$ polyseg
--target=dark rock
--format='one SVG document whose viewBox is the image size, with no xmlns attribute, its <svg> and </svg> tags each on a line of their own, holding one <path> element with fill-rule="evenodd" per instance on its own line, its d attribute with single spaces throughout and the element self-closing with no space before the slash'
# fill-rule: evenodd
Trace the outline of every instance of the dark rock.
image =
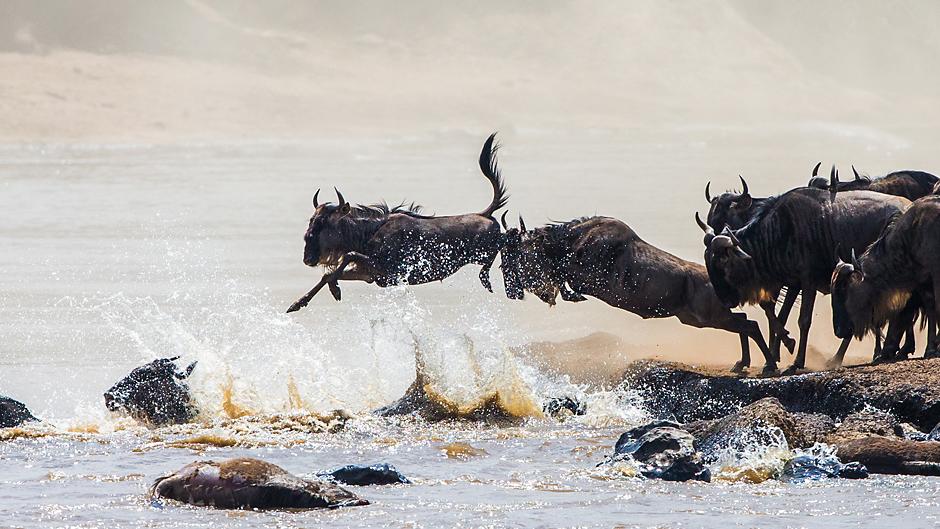
<svg viewBox="0 0 940 529">
<path fill-rule="evenodd" d="M 319 477 L 330 479 L 341 484 L 360 486 L 402 484 L 410 484 L 411 482 L 393 466 L 385 463 L 370 466 L 358 465 L 348 465 L 326 473 L 318 474 Z"/>
<path fill-rule="evenodd" d="M 845 479 L 865 479 L 869 477 L 869 471 L 861 462 L 851 462 L 842 466 L 839 477 Z"/>
<path fill-rule="evenodd" d="M 735 411 L 720 419 L 705 421 L 698 421 L 687 424 L 684 428 L 695 436 L 695 447 L 709 457 L 722 449 L 728 448 L 741 451 L 754 444 L 768 445 L 776 442 L 775 435 L 783 434 L 790 448 L 803 448 L 811 446 L 822 439 L 834 426 L 832 420 L 823 415 L 800 413 L 789 413 L 776 398 L 765 398 Z"/>
<path fill-rule="evenodd" d="M 658 417 L 675 419 L 682 422 L 722 418 L 731 411 L 767 397 L 774 397 L 789 411 L 824 414 L 839 419 L 870 406 L 888 412 L 901 421 L 908 422 L 925 431 L 940 422 L 940 359 L 918 359 L 905 361 L 788 376 L 765 378 L 745 378 L 673 363 L 654 361 L 635 361 L 624 375 L 624 385 L 639 392 L 647 408 Z"/>
<path fill-rule="evenodd" d="M 127 414 L 140 421 L 154 425 L 179 424 L 190 422 L 198 413 L 193 404 L 188 386 L 183 382 L 192 372 L 197 363 L 190 364 L 185 371 L 180 372 L 174 362 L 178 357 L 157 360 L 136 368 L 127 376 L 113 386 L 104 394 L 105 404 L 109 410 Z"/>
<path fill-rule="evenodd" d="M 838 457 L 844 460 L 861 462 L 871 473 L 888 474 L 904 474 L 940 476 L 940 442 L 932 441 L 919 442 L 895 437 L 873 436 L 858 438 L 836 443 Z"/>
<path fill-rule="evenodd" d="M 568 396 L 562 397 L 555 397 L 548 400 L 543 406 L 543 413 L 549 416 L 556 417 L 563 417 L 569 415 L 584 415 L 586 412 L 586 406 L 583 402 Z"/>
<path fill-rule="evenodd" d="M 686 481 L 691 480 L 710 481 L 710 471 L 704 466 L 701 455 L 693 448 L 693 437 L 686 431 L 670 426 L 657 426 L 632 430 L 641 434 L 636 438 L 624 437 L 631 432 L 621 436 L 616 445 L 614 454 L 607 462 L 612 463 L 625 460 L 634 462 L 638 465 L 640 473 L 645 477 L 670 481 Z"/>
<path fill-rule="evenodd" d="M 668 427 L 680 429 L 685 429 L 682 425 L 673 421 L 665 420 L 658 420 L 631 429 L 621 435 L 615 444 L 614 453 L 620 453 L 624 446 L 635 441 L 651 430 L 662 427 Z"/>
<path fill-rule="evenodd" d="M 250 458 L 238 458 L 219 462 L 211 461 L 200 461 L 189 464 L 173 474 L 157 479 L 151 490 L 151 496 L 179 501 L 193 505 L 229 509 L 297 509 L 328 508 L 367 505 L 367 501 L 336 485 L 326 481 L 302 479 L 273 464 Z"/>
<path fill-rule="evenodd" d="M 854 462 L 844 465 L 837 457 L 831 454 L 804 454 L 787 461 L 779 478 L 782 481 L 792 483 L 833 478 L 858 479 L 868 478 L 868 471 L 862 463 Z"/>
<path fill-rule="evenodd" d="M 936 424 L 930 431 L 927 436 L 927 440 L 932 441 L 940 441 L 940 423 Z"/>
<path fill-rule="evenodd" d="M 31 413 L 24 404 L 9 397 L 0 396 L 0 428 L 6 428 L 19 426 L 26 422 L 35 421 L 39 421 Z"/>
<path fill-rule="evenodd" d="M 835 456 L 819 457 L 811 455 L 800 455 L 786 462 L 780 477 L 780 481 L 791 482 L 800 482 L 810 480 L 814 480 L 839 477 L 839 472 L 842 466 L 841 462 Z"/>
</svg>

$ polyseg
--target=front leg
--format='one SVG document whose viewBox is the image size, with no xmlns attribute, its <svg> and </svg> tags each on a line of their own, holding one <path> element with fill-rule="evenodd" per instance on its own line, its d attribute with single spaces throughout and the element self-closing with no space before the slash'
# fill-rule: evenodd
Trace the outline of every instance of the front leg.
<svg viewBox="0 0 940 529">
<path fill-rule="evenodd" d="M 355 263 L 360 270 L 352 272 L 357 275 L 370 270 L 377 270 L 370 257 L 357 252 L 348 252 L 341 257 L 339 264 L 335 270 L 322 276 L 320 280 L 315 287 L 289 307 L 287 313 L 295 312 L 306 306 L 312 299 L 324 286 L 329 285 L 334 298 L 338 300 L 341 298 L 341 293 L 336 282 L 344 277 L 345 269 L 351 264 Z M 370 277 L 375 275 L 373 272 Z"/>
<path fill-rule="evenodd" d="M 798 322 L 800 333 L 798 351 L 797 356 L 794 362 L 785 372 L 787 374 L 792 374 L 805 367 L 805 358 L 810 328 L 812 321 L 813 312 L 816 294 L 816 290 L 812 287 L 802 288 L 802 300 Z"/>
<path fill-rule="evenodd" d="M 490 271 L 498 252 L 497 250 L 490 255 L 486 257 L 479 274 L 479 278 L 481 283 L 488 292 L 493 293 L 493 289 L 490 278 Z"/>
</svg>

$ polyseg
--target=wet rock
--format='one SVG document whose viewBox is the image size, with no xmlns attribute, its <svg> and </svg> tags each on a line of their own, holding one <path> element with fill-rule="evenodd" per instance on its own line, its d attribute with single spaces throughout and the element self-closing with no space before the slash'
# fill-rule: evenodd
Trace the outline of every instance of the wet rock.
<svg viewBox="0 0 940 529">
<path fill-rule="evenodd" d="M 19 426 L 26 422 L 34 421 L 38 421 L 23 403 L 8 397 L 0 396 L 0 428 L 6 428 Z"/>
<path fill-rule="evenodd" d="M 854 439 L 867 438 L 873 436 L 903 437 L 903 430 L 897 418 L 888 413 L 878 410 L 867 410 L 846 416 L 840 425 L 826 437 L 826 442 L 836 444 Z"/>
<path fill-rule="evenodd" d="M 767 378 L 749 378 L 672 363 L 653 361 L 634 362 L 624 375 L 624 384 L 639 392 L 647 408 L 657 416 L 686 422 L 721 418 L 733 410 L 767 397 L 775 397 L 788 411 L 824 414 L 839 419 L 870 406 L 890 413 L 901 421 L 908 422 L 925 431 L 940 422 L 940 359 L 918 359 L 870 366 L 851 367 L 837 370 Z"/>
<path fill-rule="evenodd" d="M 342 484 L 359 486 L 380 485 L 405 484 L 410 484 L 411 482 L 393 466 L 385 463 L 368 466 L 360 465 L 348 465 L 326 473 L 318 474 L 320 478 L 326 478 Z"/>
<path fill-rule="evenodd" d="M 154 425 L 179 424 L 190 422 L 198 413 L 193 404 L 188 386 L 184 382 L 196 366 L 195 362 L 189 365 L 185 371 L 180 371 L 174 362 L 178 357 L 157 360 L 136 368 L 128 375 L 104 393 L 105 405 L 110 411 L 124 413 L 140 421 Z"/>
<path fill-rule="evenodd" d="M 704 466 L 701 454 L 694 450 L 692 434 L 678 428 L 670 426 L 654 426 L 656 427 L 634 429 L 622 435 L 615 444 L 615 454 L 605 463 L 614 464 L 624 461 L 636 464 L 644 477 L 671 481 L 686 481 L 691 480 L 710 481 L 711 477 L 708 468 Z M 631 437 L 635 433 L 640 433 L 639 437 Z"/>
<path fill-rule="evenodd" d="M 548 400 L 543 406 L 543 413 L 549 416 L 558 418 L 567 416 L 576 415 L 580 416 L 586 414 L 586 407 L 585 403 L 568 396 L 562 397 L 555 397 Z"/>
<path fill-rule="evenodd" d="M 176 473 L 157 479 L 151 490 L 151 496 L 179 501 L 193 505 L 213 507 L 223 509 L 297 509 L 330 508 L 367 505 L 367 501 L 330 482 L 300 478 L 275 465 L 253 458 L 237 458 L 219 462 L 211 461 L 198 461 L 185 466 Z"/>
<path fill-rule="evenodd" d="M 694 435 L 696 448 L 707 455 L 712 455 L 722 449 L 731 449 L 741 451 L 754 444 L 767 445 L 778 443 L 776 437 L 782 434 L 790 448 L 805 448 L 815 444 L 834 428 L 833 421 L 824 415 L 788 412 L 776 398 L 764 398 L 729 414 L 720 419 L 705 421 L 697 421 L 687 424 L 684 428 Z"/>
<path fill-rule="evenodd" d="M 902 474 L 940 476 L 940 442 L 932 441 L 919 442 L 895 437 L 873 436 L 844 441 L 836 444 L 838 456 L 844 460 L 861 462 L 873 473 L 886 474 Z"/>
<path fill-rule="evenodd" d="M 900 437 L 914 441 L 928 441 L 928 434 L 920 430 L 909 423 L 900 423 L 898 427 L 900 431 Z"/>
<path fill-rule="evenodd" d="M 792 483 L 833 478 L 858 479 L 867 478 L 869 474 L 865 466 L 857 462 L 853 462 L 846 465 L 842 464 L 838 458 L 831 454 L 802 454 L 786 462 L 779 478 L 782 481 Z"/>
<path fill-rule="evenodd" d="M 932 441 L 940 441 L 940 423 L 936 424 L 930 431 L 927 436 L 927 440 Z"/>
</svg>

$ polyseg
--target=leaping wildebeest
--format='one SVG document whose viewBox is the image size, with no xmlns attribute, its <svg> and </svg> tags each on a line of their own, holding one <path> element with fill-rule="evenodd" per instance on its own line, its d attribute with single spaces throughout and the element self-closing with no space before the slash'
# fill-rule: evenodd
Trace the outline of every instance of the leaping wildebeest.
<svg viewBox="0 0 940 529">
<path fill-rule="evenodd" d="M 493 197 L 489 205 L 478 213 L 447 216 L 422 215 L 418 206 L 351 205 L 337 189 L 337 203 L 317 203 L 319 189 L 313 198 L 314 212 L 304 237 L 305 243 L 303 262 L 312 268 L 322 264 L 328 269 L 316 286 L 292 305 L 286 312 L 294 312 L 305 306 L 324 286 L 328 286 L 335 300 L 342 298 L 338 280 L 358 280 L 376 284 L 381 287 L 398 284 L 421 284 L 442 280 L 469 263 L 482 265 L 479 277 L 484 287 L 492 291 L 488 273 L 503 244 L 504 237 L 493 214 L 506 205 L 508 195 L 496 161 L 495 132 L 486 140 L 479 158 L 480 169 L 493 187 Z"/>
<path fill-rule="evenodd" d="M 805 356 L 816 292 L 828 293 L 832 270 L 838 260 L 837 249 L 844 254 L 855 248 L 866 248 L 876 239 L 893 215 L 907 208 L 911 202 L 903 198 L 870 191 L 854 191 L 835 193 L 804 186 L 766 199 L 745 226 L 737 230 L 726 229 L 720 235 L 705 225 L 705 260 L 710 279 L 718 296 L 726 307 L 772 301 L 782 287 L 798 287 L 803 295 L 798 322 L 800 333 L 797 357 L 788 371 L 792 372 L 805 367 Z M 850 341 L 845 338 L 832 364 L 840 363 Z"/>
<path fill-rule="evenodd" d="M 776 371 L 776 359 L 771 356 L 757 323 L 723 306 L 710 284 L 707 272 L 702 265 L 684 260 L 644 241 L 624 222 L 610 217 L 587 217 L 563 223 L 552 224 L 527 231 L 521 219 L 518 233 L 508 229 L 503 259 L 515 265 L 515 271 L 506 281 L 517 281 L 516 289 L 532 292 L 544 302 L 553 305 L 559 293 L 566 301 L 582 301 L 585 295 L 594 297 L 610 305 L 636 314 L 643 318 L 663 318 L 675 316 L 684 324 L 700 328 L 714 328 L 736 333 L 740 336 L 742 358 L 732 369 L 740 372 L 750 365 L 749 338 L 757 344 L 765 358 L 765 371 Z"/>
<path fill-rule="evenodd" d="M 836 335 L 842 338 L 861 337 L 871 330 L 880 328 L 886 321 L 904 311 L 912 295 L 920 297 L 929 320 L 933 322 L 940 313 L 937 303 L 940 298 L 940 196 L 930 196 L 918 200 L 891 222 L 878 239 L 857 260 L 853 252 L 851 263 L 839 261 L 831 277 L 833 324 Z M 936 356 L 938 349 L 937 335 L 933 325 L 928 322 L 928 343 L 925 357 Z"/>
</svg>

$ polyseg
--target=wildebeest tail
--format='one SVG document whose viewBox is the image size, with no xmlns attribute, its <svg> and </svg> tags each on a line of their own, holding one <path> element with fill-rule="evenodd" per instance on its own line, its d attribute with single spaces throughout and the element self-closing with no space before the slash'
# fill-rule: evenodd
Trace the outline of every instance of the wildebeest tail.
<svg viewBox="0 0 940 529">
<path fill-rule="evenodd" d="M 495 212 L 506 205 L 508 200 L 508 195 L 505 184 L 500 174 L 496 154 L 500 146 L 495 143 L 496 132 L 488 137 L 483 146 L 479 159 L 479 166 L 484 175 L 490 182 L 493 188 L 494 194 L 491 203 L 480 214 L 486 216 L 492 217 Z"/>
</svg>

